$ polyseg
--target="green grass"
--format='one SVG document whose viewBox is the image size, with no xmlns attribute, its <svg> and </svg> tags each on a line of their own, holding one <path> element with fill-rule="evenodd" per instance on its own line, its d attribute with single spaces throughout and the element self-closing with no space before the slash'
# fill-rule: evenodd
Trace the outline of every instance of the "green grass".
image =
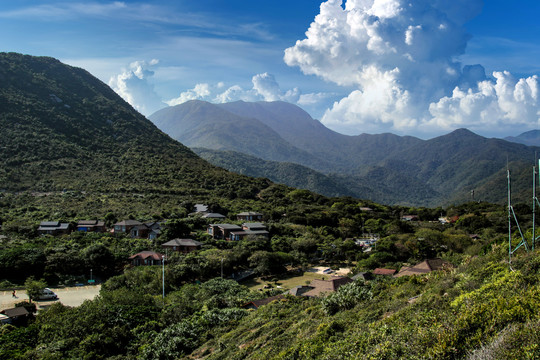
<svg viewBox="0 0 540 360">
<path fill-rule="evenodd" d="M 247 286 L 251 290 L 256 290 L 263 289 L 265 285 L 270 284 L 272 288 L 276 288 L 276 286 L 281 286 L 284 290 L 293 288 L 293 287 L 301 285 L 308 285 L 312 280 L 317 279 L 329 279 L 332 275 L 321 274 L 309 272 L 304 272 L 304 274 L 295 276 L 290 273 L 285 274 L 281 276 L 277 276 L 272 279 L 278 279 L 278 281 L 276 282 L 269 280 L 264 280 L 260 277 L 247 280 L 241 284 Z"/>
</svg>

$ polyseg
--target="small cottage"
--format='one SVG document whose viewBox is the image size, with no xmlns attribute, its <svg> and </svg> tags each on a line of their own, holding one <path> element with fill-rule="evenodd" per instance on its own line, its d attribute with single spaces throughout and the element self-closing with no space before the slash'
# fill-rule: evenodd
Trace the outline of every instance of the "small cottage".
<svg viewBox="0 0 540 360">
<path fill-rule="evenodd" d="M 198 250 L 202 247 L 202 243 L 192 239 L 174 239 L 162 244 L 162 247 L 175 251 L 187 253 Z"/>
<path fill-rule="evenodd" d="M 396 270 L 394 269 L 377 268 L 372 272 L 374 276 L 375 275 L 388 276 L 393 276 L 396 272 Z"/>
<path fill-rule="evenodd" d="M 140 222 L 135 220 L 123 220 L 123 221 L 115 223 L 113 226 L 113 230 L 115 234 L 123 233 L 127 234 L 131 233 L 130 232 L 134 227 L 143 225 L 144 224 Z"/>
<path fill-rule="evenodd" d="M 398 277 L 414 275 L 421 275 L 429 273 L 435 271 L 445 269 L 453 268 L 453 265 L 450 263 L 441 259 L 437 258 L 438 259 L 429 259 L 422 261 L 424 262 L 419 263 L 412 267 L 404 266 L 400 269 L 399 273 L 394 276 Z"/>
<path fill-rule="evenodd" d="M 211 236 L 215 239 L 232 240 L 230 238 L 230 233 L 234 231 L 242 231 L 242 227 L 232 224 L 210 224 L 207 229 L 208 234 L 213 235 Z"/>
<path fill-rule="evenodd" d="M 40 235 L 62 235 L 71 233 L 71 224 L 67 223 L 61 223 L 58 221 L 45 221 L 40 223 L 40 225 L 37 230 Z"/>
<path fill-rule="evenodd" d="M 133 266 L 154 265 L 161 265 L 165 257 L 161 254 L 156 252 L 150 251 L 143 251 L 129 257 L 130 262 Z"/>
<path fill-rule="evenodd" d="M 99 232 L 101 233 L 106 231 L 105 223 L 103 221 L 93 220 L 81 220 L 77 222 L 77 231 L 88 232 Z"/>
<path fill-rule="evenodd" d="M 244 212 L 237 214 L 237 220 L 250 221 L 262 221 L 263 217 L 263 214 L 256 212 Z"/>
</svg>

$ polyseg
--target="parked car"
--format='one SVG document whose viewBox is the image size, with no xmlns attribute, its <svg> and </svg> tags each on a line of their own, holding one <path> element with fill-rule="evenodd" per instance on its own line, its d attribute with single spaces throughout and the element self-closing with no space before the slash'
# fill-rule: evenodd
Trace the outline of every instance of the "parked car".
<svg viewBox="0 0 540 360">
<path fill-rule="evenodd" d="M 58 299 L 58 297 L 51 289 L 47 288 L 43 289 L 42 293 L 38 298 L 38 300 L 54 300 Z"/>
</svg>

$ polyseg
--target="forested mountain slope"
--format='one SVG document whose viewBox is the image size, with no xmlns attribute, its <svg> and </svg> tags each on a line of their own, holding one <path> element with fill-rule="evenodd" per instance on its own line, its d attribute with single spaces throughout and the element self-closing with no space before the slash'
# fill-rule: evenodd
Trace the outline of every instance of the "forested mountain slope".
<svg viewBox="0 0 540 360">
<path fill-rule="evenodd" d="M 360 192 L 353 192 L 348 188 L 348 184 L 342 183 L 340 178 L 336 176 L 325 175 L 310 168 L 298 164 L 287 162 L 268 161 L 242 153 L 233 151 L 220 151 L 201 148 L 192 148 L 197 154 L 214 165 L 220 166 L 230 171 L 251 176 L 268 178 L 274 182 L 288 185 L 301 189 L 306 189 L 327 196 L 350 196 L 359 197 Z M 367 195 L 371 189 L 364 188 L 364 194 Z"/>
<path fill-rule="evenodd" d="M 517 174 L 514 178 L 517 199 L 524 201 L 531 195 L 526 189 L 531 180 L 530 175 L 524 176 L 524 168 L 530 169 L 534 163 L 535 153 L 540 149 L 498 139 L 488 139 L 461 128 L 446 135 L 428 140 L 390 134 L 348 136 L 336 133 L 310 117 L 306 112 L 294 105 L 282 102 L 263 102 L 249 103 L 241 101 L 215 105 L 198 101 L 196 111 L 193 103 L 181 104 L 154 114 L 150 118 L 169 134 L 172 128 L 182 129 L 188 122 L 191 129 L 181 136 L 181 129 L 174 138 L 186 137 L 198 147 L 209 148 L 216 150 L 232 150 L 265 159 L 279 160 L 284 158 L 332 176 L 339 186 L 335 188 L 334 193 L 351 193 L 359 197 L 385 203 L 435 206 L 469 200 L 472 189 L 476 194 L 476 199 L 502 202 L 506 201 L 506 186 L 492 186 L 505 181 L 506 166 Z M 245 134 L 261 133 L 270 128 L 276 136 L 265 136 L 264 146 L 258 149 L 254 136 L 244 137 L 244 123 L 241 119 L 249 119 Z M 231 125 L 221 126 L 222 118 L 236 116 L 234 132 L 230 132 Z M 213 138 L 209 142 L 207 131 L 195 132 L 191 128 L 201 128 L 203 123 L 212 128 Z M 235 159 L 236 168 L 254 169 L 249 164 L 240 165 L 241 159 Z M 208 109 L 223 109 L 220 116 L 209 115 Z M 214 164 L 233 169 L 230 161 L 219 164 L 214 156 Z M 166 128 L 161 127 L 164 112 L 168 114 Z M 257 172 L 246 170 L 246 174 L 258 176 Z M 251 138 L 255 141 L 250 149 L 244 144 L 250 144 Z M 282 177 L 292 179 L 295 175 L 285 175 Z M 189 107 L 189 117 L 183 114 Z M 228 134 L 220 138 L 219 133 Z M 277 148 L 281 152 L 276 155 Z"/>
<path fill-rule="evenodd" d="M 169 137 L 117 95 L 114 91 L 84 70 L 65 65 L 52 58 L 28 56 L 14 53 L 1 53 L 0 58 L 0 157 L 0 182 L 2 190 L 15 191 L 28 190 L 46 192 L 65 190 L 112 192 L 124 192 L 203 195 L 212 193 L 227 196 L 241 196 L 252 197 L 270 183 L 266 181 L 257 181 L 227 172 L 204 161 L 186 147 Z"/>
<path fill-rule="evenodd" d="M 175 139 L 190 147 L 203 147 L 215 150 L 233 150 L 259 157 L 266 160 L 293 162 L 303 164 L 308 164 L 315 168 L 321 160 L 286 141 L 273 129 L 254 117 L 236 115 L 216 105 L 201 101 L 193 100 L 183 104 L 162 109 L 148 117 L 161 129 Z"/>
</svg>

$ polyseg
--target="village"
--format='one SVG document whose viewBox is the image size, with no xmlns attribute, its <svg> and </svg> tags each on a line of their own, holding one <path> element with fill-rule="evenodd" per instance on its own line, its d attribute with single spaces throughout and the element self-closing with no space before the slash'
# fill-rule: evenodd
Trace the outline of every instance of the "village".
<svg viewBox="0 0 540 360">
<path fill-rule="evenodd" d="M 276 300 L 282 299 L 286 296 L 321 297 L 337 291 L 340 287 L 356 280 L 370 281 L 380 277 L 397 277 L 428 274 L 433 271 L 453 268 L 452 264 L 439 258 L 429 258 L 414 265 L 404 264 L 400 269 L 377 267 L 368 271 L 357 272 L 352 266 L 342 267 L 330 266 L 320 259 L 313 259 L 311 266 L 300 268 L 287 264 L 287 273 L 278 277 L 259 274 L 250 267 L 241 271 L 223 274 L 223 258 L 221 262 L 221 277 L 233 279 L 260 291 L 272 290 L 268 297 L 246 303 L 243 307 L 255 309 Z M 76 222 L 42 221 L 36 231 L 41 236 L 51 236 L 55 237 L 75 233 L 100 233 L 129 238 L 150 240 L 152 244 L 156 244 L 167 227 L 167 221 L 155 221 L 143 222 L 131 219 L 127 219 L 110 224 L 108 228 L 103 220 L 80 220 Z M 189 217 L 204 219 L 207 224 L 204 233 L 207 239 L 232 243 L 248 239 L 270 240 L 271 235 L 264 220 L 264 214 L 253 211 L 248 211 L 237 213 L 234 220 L 226 222 L 227 216 L 213 211 L 206 204 L 195 204 Z M 203 250 L 204 242 L 188 237 L 179 237 L 162 242 L 159 246 L 161 250 L 156 251 L 156 247 L 131 254 L 125 261 L 130 267 L 151 266 L 165 266 L 173 254 L 188 254 Z M 377 233 L 363 233 L 349 240 L 353 242 L 357 252 L 370 254 L 382 237 Z M 12 322 L 25 315 L 20 313 L 21 309 L 8 308 L 0 310 L 3 322 Z M 401 222 L 418 222 L 418 215 L 402 215 Z M 454 223 L 458 219 L 440 218 L 439 224 Z M 96 281 L 91 274 L 87 284 L 80 283 L 76 286 L 94 285 Z M 372 209 L 364 207 L 362 211 L 372 213 Z"/>
</svg>

